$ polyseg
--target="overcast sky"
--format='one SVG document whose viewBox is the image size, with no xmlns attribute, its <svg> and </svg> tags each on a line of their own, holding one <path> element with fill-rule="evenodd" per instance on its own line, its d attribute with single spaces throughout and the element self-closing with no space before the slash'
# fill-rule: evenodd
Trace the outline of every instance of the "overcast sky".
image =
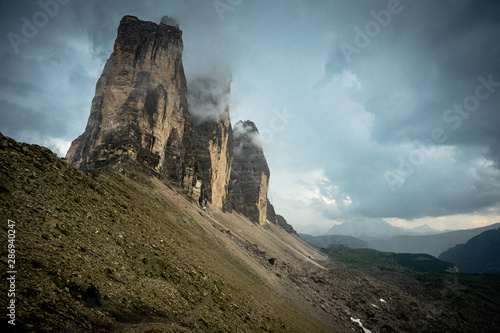
<svg viewBox="0 0 500 333">
<path fill-rule="evenodd" d="M 253 119 L 262 134 L 265 152 L 271 171 L 270 198 L 276 209 L 299 231 L 326 230 L 334 224 L 356 218 L 383 219 L 395 225 L 410 227 L 426 224 L 438 229 L 456 229 L 482 226 L 500 221 L 500 1 L 472 0 L 429 1 L 392 0 L 372 1 L 306 0 L 261 1 L 239 0 L 196 1 L 192 0 L 79 0 L 5 1 L 0 3 L 0 132 L 18 140 L 45 145 L 64 157 L 71 141 L 84 132 L 97 81 L 111 52 L 120 18 L 127 14 L 159 23 L 163 15 L 175 17 L 184 33 L 184 66 L 189 80 L 219 68 L 231 68 L 233 75 L 231 105 L 231 121 Z"/>
</svg>

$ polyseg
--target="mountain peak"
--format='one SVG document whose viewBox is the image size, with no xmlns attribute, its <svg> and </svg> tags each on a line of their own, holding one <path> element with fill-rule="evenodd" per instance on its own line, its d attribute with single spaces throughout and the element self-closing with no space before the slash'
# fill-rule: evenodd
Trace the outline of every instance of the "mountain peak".
<svg viewBox="0 0 500 333">
<path fill-rule="evenodd" d="M 439 257 L 440 260 L 450 261 L 458 266 L 460 272 L 467 273 L 500 274 L 500 229 L 493 229 L 485 231 L 478 235 L 470 239 L 464 244 L 460 244 L 453 247 L 442 253 Z"/>
<path fill-rule="evenodd" d="M 255 123 L 249 120 L 243 121 L 240 120 L 235 124 L 234 129 L 235 135 L 242 135 L 246 134 L 259 133 L 259 132 Z"/>
<path fill-rule="evenodd" d="M 107 62 L 102 75 L 97 84 L 95 97 L 92 102 L 90 116 L 85 132 L 73 142 L 67 156 L 68 161 L 84 171 L 95 170 L 106 166 L 132 162 L 160 176 L 166 176 L 189 190 L 194 176 L 194 162 L 189 140 L 192 125 L 185 97 L 187 88 L 182 61 L 183 42 L 179 30 L 149 22 L 142 21 L 132 16 L 125 16 L 120 24 L 112 55 Z"/>
<path fill-rule="evenodd" d="M 387 222 L 381 219 L 356 218 L 342 224 L 333 226 L 328 232 L 327 234 L 338 235 L 346 235 L 360 238 L 365 240 L 373 238 L 388 238 L 399 235 L 424 235 L 440 233 L 439 231 L 431 228 L 427 225 L 423 225 L 415 228 L 410 229 L 394 226 Z"/>
<path fill-rule="evenodd" d="M 98 82 L 87 126 L 84 133 L 73 142 L 67 156 L 69 162 L 84 171 L 92 171 L 107 167 L 121 169 L 123 165 L 131 164 L 143 171 L 182 188 L 187 195 L 203 206 L 210 204 L 221 210 L 234 210 L 248 217 L 255 223 L 265 224 L 268 204 L 267 196 L 270 172 L 262 150 L 260 137 L 256 125 L 250 120 L 238 122 L 234 129 L 234 138 L 229 113 L 229 100 L 231 76 L 227 70 L 215 71 L 212 76 L 193 79 L 188 87 L 182 61 L 183 40 L 177 21 L 165 15 L 160 24 L 143 21 L 133 16 L 125 16 L 121 21 L 113 51 Z M 291 230 L 286 223 L 281 223 L 285 229 Z"/>
<path fill-rule="evenodd" d="M 258 130 L 255 124 L 250 121 L 240 121 L 234 125 L 234 154 L 230 186 L 230 190 L 232 197 L 233 209 L 242 214 L 248 217 L 255 223 L 264 224 L 267 219 L 267 215 L 268 203 L 267 194 L 269 186 L 270 172 L 268 165 L 261 146 L 258 140 Z"/>
</svg>

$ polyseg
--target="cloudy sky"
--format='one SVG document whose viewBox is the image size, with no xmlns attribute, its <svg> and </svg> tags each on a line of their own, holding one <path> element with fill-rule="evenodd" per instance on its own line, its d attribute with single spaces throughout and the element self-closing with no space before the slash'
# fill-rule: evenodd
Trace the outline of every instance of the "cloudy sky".
<svg viewBox="0 0 500 333">
<path fill-rule="evenodd" d="M 0 132 L 18 140 L 46 145 L 63 157 L 71 141 L 84 131 L 96 83 L 111 52 L 120 18 L 127 14 L 159 23 L 163 15 L 169 15 L 178 20 L 184 33 L 184 65 L 189 80 L 218 68 L 231 68 L 233 75 L 231 103 L 232 121 L 252 119 L 260 130 L 271 171 L 270 200 L 298 231 L 326 230 L 334 224 L 353 219 L 383 219 L 395 225 L 409 227 L 427 224 L 438 229 L 456 229 L 481 226 L 500 221 L 500 2 L 491 0 L 396 1 L 285 0 L 263 1 L 237 0 L 196 1 L 192 0 L 74 0 L 4 1 L 0 2 Z"/>
</svg>

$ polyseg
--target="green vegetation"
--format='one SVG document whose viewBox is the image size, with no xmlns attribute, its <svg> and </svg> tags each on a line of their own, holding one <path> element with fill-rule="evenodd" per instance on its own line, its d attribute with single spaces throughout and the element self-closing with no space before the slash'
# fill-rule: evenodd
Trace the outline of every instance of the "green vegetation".
<svg viewBox="0 0 500 333">
<path fill-rule="evenodd" d="M 441 261 L 435 257 L 425 254 L 392 253 L 382 252 L 370 249 L 324 249 L 322 250 L 333 259 L 355 268 L 368 267 L 377 267 L 383 270 L 406 271 L 433 272 L 444 272 L 453 264 Z"/>
</svg>

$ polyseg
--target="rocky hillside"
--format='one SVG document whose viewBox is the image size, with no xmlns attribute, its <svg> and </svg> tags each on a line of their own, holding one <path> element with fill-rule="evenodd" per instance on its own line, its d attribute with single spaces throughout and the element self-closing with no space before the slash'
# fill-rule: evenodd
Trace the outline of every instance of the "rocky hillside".
<svg viewBox="0 0 500 333">
<path fill-rule="evenodd" d="M 299 302 L 300 293 L 296 292 L 293 300 L 286 297 L 285 289 L 293 288 L 289 276 L 308 279 L 317 265 L 309 258 L 324 259 L 323 255 L 279 228 L 271 226 L 257 230 L 253 223 L 238 215 L 200 209 L 196 203 L 152 177 L 132 169 L 84 174 L 45 148 L 20 144 L 2 136 L 0 140 L 1 180 L 0 217 L 16 221 L 17 271 L 17 327 L 25 331 L 122 332 L 168 331 L 177 332 L 207 330 L 256 332 L 261 331 L 326 331 L 326 327 L 334 324 L 332 319 L 325 318 L 310 305 Z M 2 261 L 7 262 L 6 246 L 2 246 Z M 1 283 L 2 293 L 6 296 L 6 283 Z M 5 236 L 7 223 L 1 227 Z M 252 235 L 243 238 L 243 232 Z M 268 262 L 274 257 L 273 265 Z"/>
<path fill-rule="evenodd" d="M 500 229 L 495 229 L 486 231 L 470 239 L 467 243 L 457 245 L 442 253 L 439 257 L 439 259 L 451 262 L 457 265 L 460 272 L 467 273 L 500 274 Z"/>
<path fill-rule="evenodd" d="M 196 201 L 189 199 L 180 191 L 166 185 L 155 177 L 129 167 L 118 170 L 105 170 L 85 174 L 43 147 L 21 144 L 0 135 L 0 216 L 3 235 L 7 235 L 7 219 L 16 221 L 16 331 L 23 332 L 345 332 L 362 331 L 357 320 L 373 332 L 456 332 L 491 331 L 500 325 L 498 320 L 500 283 L 495 280 L 470 280 L 465 282 L 448 275 L 417 278 L 394 272 L 369 272 L 347 269 L 332 261 L 299 238 L 270 223 L 259 225 L 236 213 L 229 214 L 213 208 L 201 209 Z M 6 237 L 2 237 L 1 261 L 7 263 Z M 0 293 L 7 296 L 7 283 L 0 283 Z"/>
</svg>

